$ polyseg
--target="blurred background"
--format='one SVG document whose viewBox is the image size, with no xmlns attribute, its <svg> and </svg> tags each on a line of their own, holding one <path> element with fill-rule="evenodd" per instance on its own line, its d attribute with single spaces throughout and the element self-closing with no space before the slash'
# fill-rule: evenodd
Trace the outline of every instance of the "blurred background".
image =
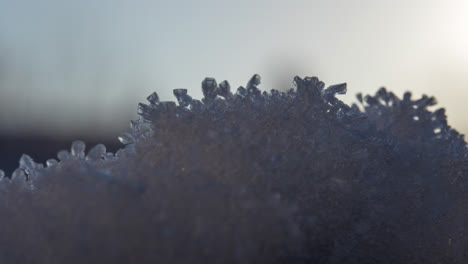
<svg viewBox="0 0 468 264">
<path fill-rule="evenodd" d="M 89 147 L 103 141 L 112 151 L 118 148 L 117 136 L 128 129 L 129 119 L 136 119 L 136 106 L 155 90 L 163 100 L 173 100 L 172 88 L 187 88 L 193 97 L 201 98 L 200 84 L 204 77 L 214 77 L 219 81 L 228 80 L 234 89 L 245 84 L 255 72 L 262 76 L 261 89 L 291 89 L 293 76 L 317 76 L 328 85 L 344 82 L 348 82 L 348 95 L 340 97 L 347 103 L 354 102 L 356 92 L 375 93 L 382 85 L 400 95 L 409 90 L 416 96 L 424 94 L 436 96 L 440 107 L 446 107 L 450 124 L 465 135 L 468 131 L 468 121 L 466 117 L 468 93 L 468 0 L 395 0 L 389 1 L 367 0 L 247 0 L 229 1 L 211 0 L 189 1 L 111 0 L 0 0 L 0 167 L 9 173 L 17 166 L 20 155 L 27 152 L 39 163 L 56 156 L 58 150 L 69 147 L 72 140 L 84 139 Z"/>
</svg>

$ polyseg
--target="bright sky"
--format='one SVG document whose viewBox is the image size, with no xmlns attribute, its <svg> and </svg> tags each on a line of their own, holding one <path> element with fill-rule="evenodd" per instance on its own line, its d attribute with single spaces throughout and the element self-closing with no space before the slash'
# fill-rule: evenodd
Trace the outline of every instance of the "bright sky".
<svg viewBox="0 0 468 264">
<path fill-rule="evenodd" d="M 220 82 L 227 79 L 234 88 L 245 84 L 255 72 L 262 76 L 262 88 L 266 90 L 291 88 L 293 76 L 317 76 L 328 85 L 347 81 L 349 95 L 342 97 L 346 102 L 353 102 L 356 92 L 375 93 L 379 87 L 384 86 L 400 95 L 410 89 L 417 97 L 423 93 L 436 96 L 440 106 L 446 107 L 450 124 L 463 133 L 468 133 L 467 105 L 468 95 L 468 0 L 395 0 L 389 1 L 367 0 L 356 1 L 352 0 L 242 0 L 225 2 L 218 0 L 186 1 L 88 0 L 0 0 L 0 133 L 21 133 L 32 131 L 53 136 L 68 133 L 79 135 L 91 127 L 98 133 L 108 133 L 127 126 L 129 120 L 136 117 L 136 105 L 154 90 L 165 100 L 173 100 L 172 88 L 187 88 L 192 96 L 201 98 L 200 83 L 205 76 L 215 77 Z"/>
</svg>

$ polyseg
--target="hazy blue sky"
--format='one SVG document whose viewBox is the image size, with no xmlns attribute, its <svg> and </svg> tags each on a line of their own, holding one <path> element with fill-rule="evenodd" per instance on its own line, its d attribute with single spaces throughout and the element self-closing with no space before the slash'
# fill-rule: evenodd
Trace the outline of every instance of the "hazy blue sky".
<svg viewBox="0 0 468 264">
<path fill-rule="evenodd" d="M 220 82 L 226 78 L 234 88 L 245 84 L 253 73 L 262 75 L 262 89 L 284 89 L 292 87 L 291 80 L 294 75 L 317 76 L 327 84 L 347 82 L 349 95 L 343 97 L 346 102 L 352 102 L 357 92 L 373 93 L 383 85 L 400 95 L 407 90 L 437 96 L 440 105 L 446 107 L 451 125 L 464 133 L 468 133 L 468 121 L 465 115 L 468 109 L 468 0 L 396 0 L 388 1 L 366 0 L 322 0 L 280 1 L 274 0 L 206 1 L 114 1 L 83 0 L 77 1 L 55 0 L 0 0 L 0 133 L 40 132 L 55 136 L 65 133 L 81 134 L 91 126 L 100 134 L 127 126 L 129 119 L 136 117 L 136 105 L 154 90 L 165 100 L 173 100 L 171 89 L 185 87 L 195 97 L 201 97 L 200 84 L 205 76 L 215 77 Z"/>
</svg>

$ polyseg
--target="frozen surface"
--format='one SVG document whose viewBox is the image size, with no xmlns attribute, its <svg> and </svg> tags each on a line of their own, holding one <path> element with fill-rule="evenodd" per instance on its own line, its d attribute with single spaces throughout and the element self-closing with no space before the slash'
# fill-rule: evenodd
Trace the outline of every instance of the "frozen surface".
<svg viewBox="0 0 468 264">
<path fill-rule="evenodd" d="M 205 97 L 198 101 L 189 96 L 186 89 L 174 89 L 177 102 L 160 102 L 157 93 L 150 94 L 147 104 L 138 104 L 139 120 L 130 121 L 131 130 L 118 137 L 124 147 L 115 153 L 108 152 L 102 143 L 93 147 L 86 154 L 84 141 L 73 141 L 70 150 L 59 151 L 56 159 L 47 160 L 46 167 L 23 154 L 13 175 L 5 176 L 0 170 L 0 216 L 2 223 L 0 230 L 0 263 L 468 263 L 468 196 L 466 191 L 468 172 L 468 151 L 464 137 L 448 125 L 444 109 L 428 111 L 437 102 L 432 96 L 412 99 L 409 92 L 401 98 L 381 87 L 374 96 L 357 94 L 361 106 L 345 104 L 334 95 L 347 93 L 346 83 L 326 87 L 317 77 L 294 78 L 295 90 L 264 92 L 259 90 L 261 76 L 255 75 L 234 93 L 226 80 L 218 84 L 214 78 L 204 78 L 201 87 Z"/>
</svg>

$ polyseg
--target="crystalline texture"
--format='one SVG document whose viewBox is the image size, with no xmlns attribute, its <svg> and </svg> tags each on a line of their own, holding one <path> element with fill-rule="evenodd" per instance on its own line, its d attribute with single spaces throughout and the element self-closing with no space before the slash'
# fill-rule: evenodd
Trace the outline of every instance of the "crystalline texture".
<svg viewBox="0 0 468 264">
<path fill-rule="evenodd" d="M 27 180 L 27 177 L 24 170 L 20 168 L 18 168 L 14 171 L 13 172 L 11 176 L 11 180 L 19 180 L 17 181 L 23 180 Z"/>
<path fill-rule="evenodd" d="M 239 86 L 241 87 L 238 87 L 236 94 L 238 96 L 242 98 L 246 96 L 247 95 L 247 91 L 243 86 Z"/>
<path fill-rule="evenodd" d="M 159 103 L 159 97 L 157 93 L 155 92 L 153 92 L 149 97 L 148 95 L 147 99 L 150 103 L 153 106 L 157 106 Z"/>
<path fill-rule="evenodd" d="M 311 105 L 316 106 L 323 106 L 323 90 L 322 92 L 324 86 L 323 82 L 319 81 L 317 77 L 306 77 L 303 79 L 296 75 L 294 78 L 293 84 L 296 86 L 300 101 L 304 101 Z M 330 99 L 334 96 L 329 97 L 324 99 Z M 324 110 L 326 109 L 321 109 Z"/>
<path fill-rule="evenodd" d="M 254 74 L 249 81 L 247 85 L 247 89 L 252 89 L 250 88 L 257 87 L 261 82 L 261 78 L 258 74 Z"/>
<path fill-rule="evenodd" d="M 161 106 L 164 102 L 158 102 L 157 104 L 145 105 L 147 104 L 139 103 L 138 105 L 137 114 L 140 115 L 140 119 L 139 122 L 142 123 L 150 123 L 154 112 L 157 112 L 157 110 L 160 110 Z"/>
<path fill-rule="evenodd" d="M 141 103 L 139 103 L 138 106 L 137 113 L 142 117 L 144 121 L 149 120 L 150 120 L 151 107 L 145 104 Z"/>
<path fill-rule="evenodd" d="M 227 99 L 232 97 L 231 89 L 230 85 L 228 81 L 225 80 L 219 84 L 218 94 L 223 97 Z"/>
<path fill-rule="evenodd" d="M 25 154 L 23 154 L 20 159 L 19 163 L 19 167 L 23 169 L 24 170 L 26 174 L 31 174 L 37 167 L 36 163 L 35 163 L 31 157 Z"/>
<path fill-rule="evenodd" d="M 187 89 L 175 89 L 174 88 L 173 93 L 176 98 L 178 102 L 180 107 L 184 108 L 189 106 L 192 102 L 192 96 L 191 98 L 188 94 L 187 96 Z"/>
<path fill-rule="evenodd" d="M 49 167 L 53 167 L 57 165 L 58 163 L 58 161 L 54 159 L 48 159 L 46 162 L 46 166 Z"/>
<path fill-rule="evenodd" d="M 137 113 L 140 115 L 142 115 L 146 113 L 148 108 L 148 105 L 141 103 L 140 104 L 139 102 L 138 107 Z"/>
<path fill-rule="evenodd" d="M 254 74 L 251 78 L 247 84 L 246 89 L 248 94 L 252 94 L 253 96 L 257 96 L 261 94 L 260 90 L 256 87 L 261 83 L 261 78 L 258 74 Z"/>
<path fill-rule="evenodd" d="M 447 119 L 445 112 L 445 109 L 443 108 L 441 108 L 432 113 L 433 119 L 436 121 L 441 122 L 446 125 Z"/>
<path fill-rule="evenodd" d="M 293 80 L 293 84 L 297 87 L 297 93 L 301 94 L 305 92 L 307 89 L 310 93 L 311 91 L 309 90 L 312 90 L 312 95 L 316 96 L 320 92 L 322 91 L 324 87 L 324 83 L 320 81 L 317 77 L 306 77 L 303 79 L 298 76 L 295 76 Z"/>
<path fill-rule="evenodd" d="M 207 77 L 202 82 L 202 90 L 204 97 L 204 102 L 209 102 L 215 99 L 217 95 L 217 83 L 215 79 Z"/>
<path fill-rule="evenodd" d="M 390 98 L 389 94 L 385 88 L 384 87 L 380 88 L 377 92 L 377 96 L 381 98 L 386 104 L 388 104 L 391 98 Z"/>
<path fill-rule="evenodd" d="M 358 93 L 357 92 L 356 97 L 361 104 L 363 103 L 363 97 L 362 93 Z"/>
<path fill-rule="evenodd" d="M 437 100 L 433 97 L 429 97 L 425 95 L 423 95 L 423 97 L 415 102 L 419 109 L 420 108 L 424 108 L 435 105 L 437 104 Z"/>
<path fill-rule="evenodd" d="M 402 99 L 382 88 L 374 95 L 358 96 L 362 108 L 354 104 L 350 107 L 334 97 L 347 91 L 343 83 L 327 87 L 316 77 L 294 78 L 295 89 L 258 93 L 259 77 L 255 76 L 233 96 L 226 81 L 217 86 L 212 78 L 205 79 L 203 103 L 193 99 L 188 106 L 181 98 L 188 96 L 186 89 L 173 91 L 179 103 L 163 102 L 142 107 L 144 116 L 121 141 L 128 144 L 113 155 L 100 144 L 90 150 L 84 163 L 65 151 L 58 155 L 63 163 L 57 169 L 39 170 L 45 176 L 35 189 L 31 181 L 21 184 L 26 178 L 24 170 L 33 167 L 30 157 L 22 158 L 20 168 L 15 172 L 13 185 L 9 180 L 0 182 L 0 222 L 8 228 L 0 229 L 0 239 L 9 245 L 7 255 L 0 253 L 0 263 L 28 263 L 32 260 L 60 263 L 64 256 L 74 256 L 78 263 L 125 263 L 131 260 L 136 263 L 206 263 L 207 258 L 225 263 L 468 263 L 467 246 L 468 198 L 466 189 L 468 170 L 468 150 L 464 137 L 448 125 L 444 108 L 433 112 L 427 108 L 437 102 L 428 95 L 414 101 L 407 92 Z M 54 226 L 66 226 L 66 237 L 55 236 Z M 99 248 L 98 254 L 83 254 L 82 245 L 86 248 Z M 26 254 L 19 245 L 34 245 L 33 254 Z M 69 240 L 78 243 L 78 247 L 63 247 Z M 57 258 L 49 254 L 51 248 L 56 248 Z M 116 227 L 124 227 L 123 232 L 113 232 Z"/>
<path fill-rule="evenodd" d="M 58 159 L 61 161 L 65 161 L 69 159 L 70 159 L 70 153 L 66 150 L 62 150 L 58 152 L 57 155 Z"/>
<path fill-rule="evenodd" d="M 82 141 L 79 140 L 72 142 L 71 149 L 71 154 L 72 156 L 80 159 L 84 159 L 85 155 L 84 150 L 85 152 L 85 143 Z"/>
<path fill-rule="evenodd" d="M 137 120 L 131 120 L 130 123 L 130 128 L 131 128 L 136 131 L 138 131 L 139 130 L 141 126 L 141 122 L 140 122 Z"/>
<path fill-rule="evenodd" d="M 324 97 L 327 97 L 332 96 L 338 94 L 346 94 L 347 90 L 347 85 L 346 83 L 342 83 L 340 84 L 332 85 L 325 89 L 323 92 Z"/>
<path fill-rule="evenodd" d="M 133 135 L 129 133 L 125 133 L 121 134 L 118 138 L 118 139 L 121 143 L 126 145 L 129 144 L 134 143 L 135 141 L 135 139 Z"/>
<path fill-rule="evenodd" d="M 303 79 L 298 76 L 295 76 L 293 79 L 293 83 L 297 88 L 298 91 L 301 91 L 303 89 L 304 81 Z"/>
<path fill-rule="evenodd" d="M 106 148 L 103 144 L 99 144 L 91 148 L 86 157 L 86 160 L 97 161 L 99 161 L 103 159 L 103 157 L 106 153 Z"/>
<path fill-rule="evenodd" d="M 292 98 L 292 99 L 296 97 L 296 93 L 294 89 L 290 88 L 292 89 L 287 90 L 287 93 L 286 93 L 288 97 Z"/>
</svg>

